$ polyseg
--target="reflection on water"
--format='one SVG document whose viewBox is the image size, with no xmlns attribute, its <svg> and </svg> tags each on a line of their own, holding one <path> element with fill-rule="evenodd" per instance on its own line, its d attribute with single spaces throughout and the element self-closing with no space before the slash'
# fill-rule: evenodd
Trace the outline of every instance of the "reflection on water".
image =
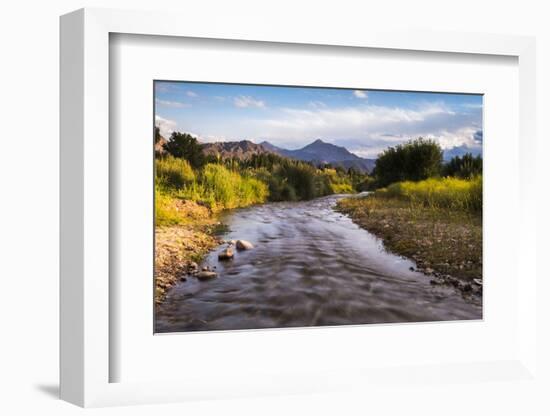
<svg viewBox="0 0 550 416">
<path fill-rule="evenodd" d="M 204 282 L 193 278 L 177 284 L 169 291 L 165 301 L 156 311 L 156 332 L 192 331 L 353 324 L 481 319 L 481 302 L 465 301 L 460 293 L 451 288 L 430 285 L 428 276 L 409 270 L 415 263 L 385 251 L 379 239 L 356 225 L 347 217 L 332 210 L 339 196 L 331 196 L 310 201 L 294 203 L 274 203 L 235 211 L 223 218 L 231 230 L 222 238 L 248 240 L 254 244 L 254 249 L 235 253 L 235 259 L 225 262 L 218 262 L 217 257 L 225 245 L 210 254 L 201 265 L 215 266 L 220 277 Z"/>
</svg>

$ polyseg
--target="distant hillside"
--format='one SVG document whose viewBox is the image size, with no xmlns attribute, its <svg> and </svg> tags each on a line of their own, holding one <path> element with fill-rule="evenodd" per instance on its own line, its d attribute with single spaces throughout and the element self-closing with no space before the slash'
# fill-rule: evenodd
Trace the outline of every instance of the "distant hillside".
<svg viewBox="0 0 550 416">
<path fill-rule="evenodd" d="M 315 163 L 329 163 L 333 165 L 340 165 L 347 169 L 353 167 L 364 172 L 371 172 L 375 164 L 375 159 L 368 159 L 362 158 L 350 152 L 344 147 L 334 145 L 318 139 L 302 148 L 295 150 L 289 150 L 277 147 L 266 141 L 262 142 L 261 146 L 274 153 L 284 156 L 300 160 L 309 161 Z"/>
<path fill-rule="evenodd" d="M 202 145 L 204 154 L 210 156 L 221 157 L 222 159 L 231 158 L 235 158 L 242 160 L 249 158 L 253 155 L 265 153 L 269 151 L 260 145 L 247 140 L 235 142 L 223 142 L 205 143 Z"/>
<path fill-rule="evenodd" d="M 154 149 L 156 153 L 163 154 L 165 153 L 164 147 L 163 147 L 166 142 L 167 144 L 167 141 L 163 136 L 159 134 L 158 139 L 154 146 Z"/>
</svg>

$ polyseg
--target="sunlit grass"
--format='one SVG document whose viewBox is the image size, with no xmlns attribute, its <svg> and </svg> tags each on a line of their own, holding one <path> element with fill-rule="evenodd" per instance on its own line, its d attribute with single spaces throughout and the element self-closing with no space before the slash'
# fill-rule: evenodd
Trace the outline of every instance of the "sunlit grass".
<svg viewBox="0 0 550 416">
<path fill-rule="evenodd" d="M 375 196 L 395 198 L 410 202 L 414 206 L 418 205 L 431 208 L 440 208 L 460 211 L 481 212 L 482 206 L 482 177 L 478 176 L 472 179 L 462 179 L 449 177 L 445 178 L 432 178 L 417 182 L 405 181 L 392 184 L 385 188 L 380 189 L 375 192 Z"/>
</svg>

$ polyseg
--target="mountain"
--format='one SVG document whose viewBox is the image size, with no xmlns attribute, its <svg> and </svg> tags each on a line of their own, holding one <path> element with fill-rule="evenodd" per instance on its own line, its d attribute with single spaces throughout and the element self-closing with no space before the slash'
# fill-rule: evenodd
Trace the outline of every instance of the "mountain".
<svg viewBox="0 0 550 416">
<path fill-rule="evenodd" d="M 236 158 L 240 160 L 246 159 L 256 154 L 260 154 L 268 152 L 264 147 L 247 140 L 235 142 L 222 142 L 206 143 L 202 144 L 202 149 L 204 154 L 223 158 L 221 159 L 230 158 Z"/>
<path fill-rule="evenodd" d="M 313 142 L 300 149 L 293 150 L 289 150 L 277 147 L 266 141 L 262 142 L 261 146 L 270 151 L 277 154 L 295 159 L 317 163 L 329 163 L 333 165 L 339 165 L 347 169 L 353 167 L 361 171 L 371 172 L 375 164 L 375 159 L 368 159 L 362 158 L 350 152 L 344 147 L 328 143 L 318 139 Z"/>
<path fill-rule="evenodd" d="M 443 159 L 444 161 L 448 161 L 452 159 L 453 157 L 458 156 L 460 157 L 466 155 L 464 154 L 470 153 L 474 156 L 477 156 L 481 154 L 481 148 L 477 149 L 478 148 L 470 148 L 465 145 L 460 145 L 462 146 L 456 146 L 450 149 L 444 150 L 443 155 Z"/>
<path fill-rule="evenodd" d="M 163 147 L 166 142 L 167 144 L 167 141 L 163 136 L 159 134 L 158 139 L 158 140 L 154 145 L 154 147 L 155 153 L 164 154 L 165 152 L 164 147 Z"/>
</svg>

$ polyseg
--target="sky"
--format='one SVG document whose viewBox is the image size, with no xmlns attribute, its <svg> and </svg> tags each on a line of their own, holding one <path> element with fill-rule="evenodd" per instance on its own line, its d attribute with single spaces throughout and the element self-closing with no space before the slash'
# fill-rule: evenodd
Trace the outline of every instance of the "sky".
<svg viewBox="0 0 550 416">
<path fill-rule="evenodd" d="M 155 81 L 155 122 L 164 137 L 168 138 L 173 131 L 190 133 L 203 142 L 251 140 L 256 143 L 266 140 L 277 146 L 288 149 L 298 149 L 317 139 L 345 147 L 353 153 L 361 157 L 374 158 L 385 149 L 418 137 L 430 138 L 438 142 L 449 157 L 466 153 L 480 154 L 482 149 L 482 95 L 417 92 L 274 86 L 210 83 Z"/>
</svg>

